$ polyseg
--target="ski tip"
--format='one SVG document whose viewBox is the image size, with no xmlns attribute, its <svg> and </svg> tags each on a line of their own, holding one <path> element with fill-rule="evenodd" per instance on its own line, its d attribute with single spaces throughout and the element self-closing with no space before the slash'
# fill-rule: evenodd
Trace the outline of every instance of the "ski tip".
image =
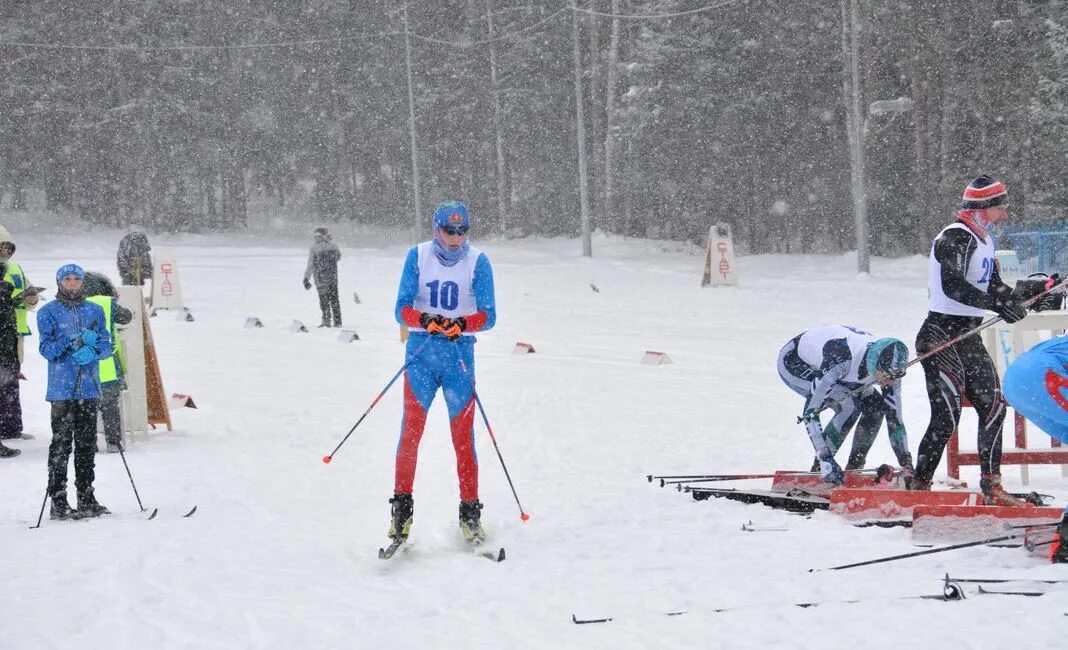
<svg viewBox="0 0 1068 650">
<path fill-rule="evenodd" d="M 147 518 L 147 520 L 151 520 L 155 518 L 157 516 L 158 512 L 158 508 L 154 508 L 150 514 Z"/>
<path fill-rule="evenodd" d="M 501 547 L 497 556 L 496 561 L 498 562 L 502 562 L 506 559 L 506 555 L 505 550 L 503 547 Z"/>
<path fill-rule="evenodd" d="M 379 548 L 378 553 L 378 557 L 380 560 L 384 560 L 388 558 L 388 557 L 384 548 Z"/>
<path fill-rule="evenodd" d="M 186 518 L 190 517 L 196 513 L 197 511 L 198 506 L 194 505 L 192 509 L 190 511 L 183 515 L 183 518 Z"/>
</svg>

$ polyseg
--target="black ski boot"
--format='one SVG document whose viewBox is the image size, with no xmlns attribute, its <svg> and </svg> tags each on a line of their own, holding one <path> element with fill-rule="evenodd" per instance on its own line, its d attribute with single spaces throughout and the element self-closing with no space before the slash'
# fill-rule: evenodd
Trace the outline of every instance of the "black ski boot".
<svg viewBox="0 0 1068 650">
<path fill-rule="evenodd" d="M 114 437 L 116 438 L 107 439 L 106 444 L 106 449 L 107 453 L 119 453 L 125 451 L 125 446 L 122 441 L 121 437 Z"/>
<path fill-rule="evenodd" d="M 66 491 L 59 491 L 52 495 L 51 499 L 50 514 L 50 519 L 55 520 L 65 520 L 70 519 L 74 516 L 74 512 L 71 508 L 68 501 Z"/>
<path fill-rule="evenodd" d="M 92 487 L 79 491 L 77 497 L 78 503 L 77 518 L 91 518 L 106 514 L 111 514 L 107 508 L 96 501 Z"/>
<path fill-rule="evenodd" d="M 0 443 L 0 458 L 8 458 L 18 456 L 21 452 L 21 450 L 7 447 Z"/>
<path fill-rule="evenodd" d="M 390 538 L 394 539 L 407 540 L 413 520 L 414 508 L 414 502 L 411 494 L 396 494 L 388 501 L 392 504 L 391 513 L 391 525 L 388 534 Z"/>
<path fill-rule="evenodd" d="M 485 539 L 486 535 L 480 521 L 480 513 L 484 505 L 476 499 L 471 501 L 461 501 L 459 507 L 459 525 L 462 533 L 466 541 L 473 544 L 479 544 Z"/>
</svg>

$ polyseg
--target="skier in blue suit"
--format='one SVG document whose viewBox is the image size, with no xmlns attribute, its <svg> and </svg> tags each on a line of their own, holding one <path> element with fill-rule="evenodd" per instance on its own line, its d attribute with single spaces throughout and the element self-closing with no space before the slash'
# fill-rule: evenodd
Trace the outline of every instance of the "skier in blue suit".
<svg viewBox="0 0 1068 650">
<path fill-rule="evenodd" d="M 492 328 L 496 319 L 493 273 L 488 257 L 466 240 L 471 218 L 466 207 L 461 201 L 445 201 L 436 208 L 433 219 L 433 238 L 410 249 L 405 260 L 395 308 L 396 321 L 410 328 L 406 351 L 407 368 L 404 375 L 404 408 L 400 439 L 397 449 L 390 538 L 407 539 L 413 515 L 413 489 L 419 444 L 425 427 L 427 412 L 439 388 L 443 391 L 449 415 L 452 440 L 456 456 L 460 495 L 459 518 L 461 531 L 468 542 L 486 536 L 480 521 L 481 502 L 478 497 L 478 465 L 474 447 L 474 333 Z"/>
</svg>

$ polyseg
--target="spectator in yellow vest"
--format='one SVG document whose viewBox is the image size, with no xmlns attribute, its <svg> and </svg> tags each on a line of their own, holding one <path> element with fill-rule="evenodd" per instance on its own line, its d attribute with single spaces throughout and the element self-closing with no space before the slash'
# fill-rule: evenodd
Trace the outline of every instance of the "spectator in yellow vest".
<svg viewBox="0 0 1068 650">
<path fill-rule="evenodd" d="M 4 268 L 2 276 L 3 290 L 13 303 L 17 353 L 11 365 L 4 365 L 4 374 L 14 373 L 15 380 L 7 382 L 0 381 L 0 439 L 32 438 L 23 432 L 23 428 L 18 379 L 21 375 L 21 362 L 24 357 L 23 346 L 23 338 L 32 334 L 28 325 L 27 312 L 34 310 L 38 302 L 40 289 L 30 284 L 19 264 L 11 259 L 16 249 L 15 242 L 6 228 L 0 225 L 0 262 Z"/>
<path fill-rule="evenodd" d="M 105 313 L 105 328 L 111 337 L 114 353 L 109 357 L 99 361 L 100 409 L 103 421 L 107 453 L 117 453 L 125 449 L 123 438 L 121 410 L 120 406 L 121 392 L 125 387 L 125 358 L 121 344 L 117 334 L 117 326 L 129 324 L 133 317 L 133 313 L 118 303 L 118 293 L 110 279 L 104 274 L 96 272 L 86 272 L 83 285 L 87 296 L 86 300 L 100 306 Z"/>
</svg>

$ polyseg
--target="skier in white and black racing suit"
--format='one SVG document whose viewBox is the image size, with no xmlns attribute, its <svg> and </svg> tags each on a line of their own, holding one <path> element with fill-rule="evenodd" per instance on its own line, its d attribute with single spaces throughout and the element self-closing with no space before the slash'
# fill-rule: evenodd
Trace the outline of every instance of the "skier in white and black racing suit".
<svg viewBox="0 0 1068 650">
<path fill-rule="evenodd" d="M 846 469 L 863 469 L 869 451 L 885 417 L 891 446 L 900 465 L 907 474 L 911 474 L 913 465 L 902 415 L 901 383 L 902 367 L 908 359 L 908 348 L 902 341 L 891 338 L 877 338 L 867 332 L 847 326 L 814 327 L 793 338 L 780 350 L 777 364 L 780 377 L 786 385 L 805 399 L 803 420 L 816 453 L 813 471 L 820 471 L 823 481 L 839 484 L 843 481 L 842 470 L 833 457 L 855 424 L 856 432 Z M 819 413 L 829 408 L 835 413 L 825 429 L 820 422 Z"/>
</svg>

